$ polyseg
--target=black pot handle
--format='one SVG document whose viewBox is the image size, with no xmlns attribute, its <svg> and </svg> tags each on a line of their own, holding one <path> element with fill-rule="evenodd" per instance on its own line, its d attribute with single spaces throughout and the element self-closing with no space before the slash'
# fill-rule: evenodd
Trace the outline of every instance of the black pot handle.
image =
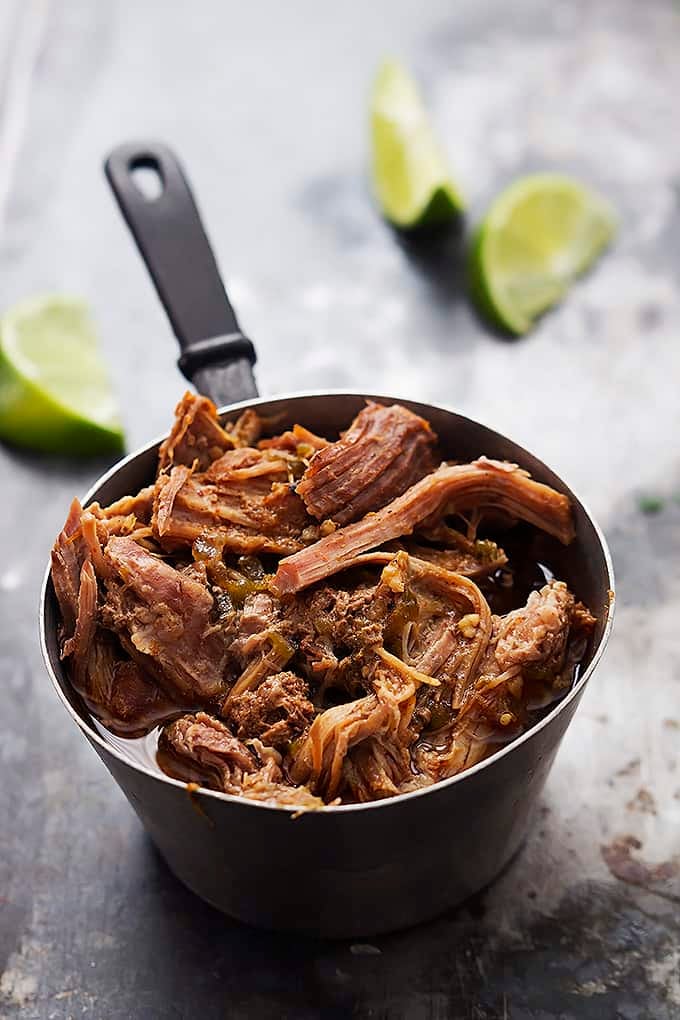
<svg viewBox="0 0 680 1020">
<path fill-rule="evenodd" d="M 258 396 L 252 369 L 256 356 L 252 343 L 241 331 L 225 290 L 214 256 L 191 191 L 179 162 L 171 150 L 162 143 L 125 143 L 115 148 L 105 161 L 105 172 L 124 218 L 134 238 L 167 314 L 182 352 L 178 362 L 179 368 L 198 390 L 212 398 L 219 406 Z M 147 197 L 135 181 L 134 172 L 141 169 L 155 171 L 160 193 Z"/>
</svg>

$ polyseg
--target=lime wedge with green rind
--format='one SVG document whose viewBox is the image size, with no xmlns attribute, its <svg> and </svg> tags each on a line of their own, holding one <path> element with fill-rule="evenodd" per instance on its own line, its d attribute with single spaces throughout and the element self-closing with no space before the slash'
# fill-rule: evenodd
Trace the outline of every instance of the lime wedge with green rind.
<svg viewBox="0 0 680 1020">
<path fill-rule="evenodd" d="M 124 438 L 106 368 L 100 354 L 96 333 L 87 308 L 82 302 L 68 297 L 46 296 L 29 300 L 13 307 L 0 320 L 0 438 L 20 446 L 51 453 L 89 455 L 120 452 L 123 448 Z"/>
<path fill-rule="evenodd" d="M 448 170 L 446 158 L 434 135 L 431 124 L 415 82 L 398 62 L 390 60 L 382 64 L 375 81 L 371 101 L 372 174 L 374 190 L 384 216 L 394 225 L 404 230 L 448 222 L 458 217 L 464 208 L 464 201 Z"/>
<path fill-rule="evenodd" d="M 610 204 L 600 195 L 567 176 L 543 173 L 524 177 L 513 183 L 496 198 L 476 233 L 471 252 L 471 276 L 473 296 L 480 309 L 496 324 L 518 335 L 527 332 L 536 318 L 561 300 L 575 279 L 588 269 L 611 240 L 616 230 L 616 216 Z"/>
</svg>

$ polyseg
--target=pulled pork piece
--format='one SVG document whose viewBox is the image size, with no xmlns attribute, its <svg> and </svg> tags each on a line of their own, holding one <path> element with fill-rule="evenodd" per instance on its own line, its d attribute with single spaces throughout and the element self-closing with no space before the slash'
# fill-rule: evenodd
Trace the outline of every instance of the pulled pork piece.
<svg viewBox="0 0 680 1020">
<path fill-rule="evenodd" d="M 175 420 L 169 436 L 161 445 L 159 452 L 159 471 L 174 465 L 196 466 L 198 470 L 205 470 L 227 450 L 252 445 L 259 437 L 261 430 L 261 421 L 254 410 L 246 410 L 234 425 L 227 424 L 224 428 L 220 423 L 214 403 L 206 397 L 186 392 L 175 410 Z"/>
<path fill-rule="evenodd" d="M 171 693 L 176 693 L 185 701 L 205 701 L 223 693 L 227 650 L 221 628 L 212 622 L 214 599 L 204 584 L 169 565 L 130 538 L 112 537 L 103 553 L 112 576 L 106 583 L 106 598 L 102 610 L 103 623 L 118 635 L 127 651 L 155 676 Z"/>
<path fill-rule="evenodd" d="M 158 745 L 159 759 L 163 762 L 165 770 L 186 781 L 198 781 L 211 788 L 234 794 L 240 794 L 244 777 L 257 771 L 258 766 L 255 757 L 240 740 L 235 737 L 224 723 L 204 712 L 199 712 L 194 715 L 186 715 L 165 727 L 161 734 Z"/>
<path fill-rule="evenodd" d="M 291 777 L 297 783 L 307 784 L 313 792 L 319 793 L 327 801 L 334 798 L 340 786 L 345 758 L 348 752 L 353 746 L 370 737 L 387 733 L 392 722 L 390 708 L 374 695 L 369 695 L 363 698 L 328 709 L 315 717 L 308 736 L 295 756 L 291 770 Z"/>
<path fill-rule="evenodd" d="M 416 525 L 438 511 L 448 513 L 469 508 L 497 508 L 537 526 L 567 544 L 574 538 L 574 527 L 568 498 L 546 485 L 533 481 L 526 472 L 511 464 L 482 458 L 469 464 L 443 466 L 423 478 L 395 500 L 374 514 L 338 530 L 280 562 L 274 581 L 275 588 L 280 595 L 292 594 L 349 566 L 360 554 L 401 536 L 411 534 Z"/>
<path fill-rule="evenodd" d="M 246 776 L 243 783 L 242 793 L 247 799 L 259 801 L 278 807 L 295 809 L 296 813 L 308 810 L 317 810 L 326 806 L 322 799 L 312 794 L 306 786 L 291 786 L 265 778 L 261 771 Z"/>
<path fill-rule="evenodd" d="M 383 506 L 392 500 L 433 469 L 434 461 L 432 449 L 436 442 L 436 437 L 428 422 L 398 404 L 387 407 L 372 402 L 359 413 L 341 439 L 316 453 L 297 486 L 297 491 L 304 501 L 309 513 L 319 519 L 331 519 L 339 525 L 343 525 Z"/>
<path fill-rule="evenodd" d="M 85 561 L 89 558 L 87 549 L 83 539 L 81 526 L 83 511 L 78 499 L 74 499 L 70 507 L 64 527 L 57 538 L 51 553 L 52 579 L 61 615 L 63 634 L 71 636 L 75 628 L 78 610 L 81 570 Z"/>
<path fill-rule="evenodd" d="M 262 422 L 257 412 L 252 409 L 245 409 L 234 424 L 228 423 L 224 426 L 225 430 L 229 434 L 237 448 L 244 447 L 253 447 L 258 441 L 262 432 Z"/>
<path fill-rule="evenodd" d="M 493 653 L 497 668 L 503 671 L 519 666 L 527 675 L 539 670 L 541 675 L 553 675 L 559 672 L 564 658 L 571 620 L 575 609 L 575 600 L 564 582 L 554 581 L 537 591 L 530 592 L 525 608 L 512 611 L 499 620 Z"/>
<path fill-rule="evenodd" d="M 412 588 L 418 599 L 419 613 L 415 632 L 411 635 L 408 650 L 415 668 L 439 681 L 441 686 L 436 691 L 428 691 L 421 696 L 430 709 L 436 704 L 445 704 L 449 710 L 459 707 L 485 656 L 492 631 L 492 617 L 487 601 L 475 583 L 464 576 L 412 557 L 410 561 Z"/>
<path fill-rule="evenodd" d="M 369 666 L 373 693 L 348 703 L 330 708 L 316 716 L 305 740 L 295 751 L 291 771 L 293 781 L 307 783 L 312 791 L 322 795 L 327 802 L 346 789 L 350 796 L 358 795 L 360 789 L 367 789 L 374 777 L 376 791 L 387 782 L 380 764 L 376 758 L 383 746 L 382 739 L 392 747 L 391 782 L 406 780 L 409 770 L 409 758 L 407 750 L 417 735 L 410 728 L 416 701 L 416 690 L 423 678 L 393 656 L 378 647 Z M 374 741 L 358 760 L 351 757 L 349 767 L 346 763 L 351 750 L 368 741 Z"/>
<path fill-rule="evenodd" d="M 138 737 L 144 735 L 177 710 L 177 705 L 135 661 L 121 658 L 121 652 L 115 639 L 100 627 L 95 637 L 89 657 L 87 687 L 81 691 L 86 702 L 105 726 L 121 736 Z M 109 649 L 111 644 L 115 645 L 113 653 L 116 657 L 110 670 L 111 653 Z"/>
<path fill-rule="evenodd" d="M 394 744 L 383 737 L 372 737 L 350 750 L 344 762 L 342 788 L 354 801 L 365 802 L 397 795 L 410 775 L 410 754 L 404 746 Z"/>
<path fill-rule="evenodd" d="M 385 650 L 377 647 L 383 645 L 392 653 L 388 659 L 393 669 L 405 669 L 420 674 L 419 682 L 442 688 L 425 694 L 430 704 L 444 697 L 449 707 L 458 707 L 470 678 L 474 679 L 487 647 L 492 627 L 491 613 L 487 601 L 475 583 L 466 577 L 409 555 L 403 550 L 397 553 L 379 552 L 362 555 L 354 562 L 358 565 L 385 564 L 379 586 L 364 591 L 370 601 L 363 620 L 345 616 L 347 606 L 354 602 L 361 589 L 350 595 L 346 592 L 343 608 L 336 604 L 326 617 L 319 611 L 318 600 L 322 593 L 333 590 L 326 588 L 312 593 L 309 626 L 321 627 L 333 642 L 341 641 L 352 647 L 377 649 L 385 659 Z M 357 638 L 363 634 L 364 642 L 357 644 Z M 346 610 L 337 619 L 339 607 Z M 305 595 L 295 601 L 304 604 Z"/>
<path fill-rule="evenodd" d="M 139 527 L 149 527 L 153 510 L 154 486 L 146 486 L 137 495 L 124 497 L 103 508 L 96 502 L 89 505 L 86 510 L 96 518 L 104 536 L 128 534 Z"/>
<path fill-rule="evenodd" d="M 313 433 L 309 430 L 295 423 L 291 432 L 287 431 L 278 436 L 261 440 L 258 444 L 259 449 L 273 449 L 286 451 L 306 460 L 312 456 L 316 451 L 321 450 L 331 445 L 328 440 Z"/>
<path fill-rule="evenodd" d="M 126 658 L 114 637 L 99 625 L 97 572 L 104 571 L 102 552 L 97 538 L 96 519 L 88 512 L 83 512 L 78 501 L 73 501 L 64 528 L 58 537 L 52 552 L 52 576 L 63 620 L 61 658 L 69 660 L 72 683 L 92 712 L 111 730 L 125 736 L 143 735 L 172 709 L 172 704 L 154 681 L 138 666 Z"/>
<path fill-rule="evenodd" d="M 384 644 L 386 628 L 403 596 L 404 584 L 399 571 L 407 568 L 408 558 L 404 552 L 381 555 L 377 562 L 386 565 L 377 584 L 359 583 L 352 589 L 324 585 L 305 593 L 285 606 L 284 612 L 288 636 L 297 645 L 299 662 L 304 673 L 324 691 L 328 686 L 342 689 L 355 697 L 368 689 L 364 677 L 365 651 Z"/>
<path fill-rule="evenodd" d="M 322 808 L 325 804 L 304 786 L 292 787 L 284 783 L 278 754 L 255 740 L 252 745 L 258 745 L 255 754 L 234 736 L 225 724 L 204 712 L 186 715 L 165 727 L 159 739 L 158 760 L 163 770 L 174 777 L 187 782 L 194 782 L 225 793 L 281 806 L 303 810 Z M 258 756 L 265 758 L 261 765 Z"/>
<path fill-rule="evenodd" d="M 247 597 L 239 614 L 233 625 L 234 635 L 229 647 L 230 658 L 241 670 L 222 704 L 221 713 L 228 715 L 235 700 L 246 692 L 255 690 L 268 677 L 278 673 L 285 667 L 294 654 L 294 649 L 282 632 L 279 610 L 272 597 L 264 593 L 258 593 Z"/>
<path fill-rule="evenodd" d="M 419 767 L 436 781 L 455 774 L 477 763 L 498 747 L 519 735 L 528 723 L 528 684 L 539 679 L 558 684 L 566 665 L 574 666 L 568 652 L 571 624 L 576 612 L 575 600 L 564 583 L 553 581 L 529 596 L 526 606 L 494 620 L 493 635 L 483 660 L 477 680 L 467 691 L 461 709 L 454 721 L 426 738 L 417 750 L 416 759 Z"/>
<path fill-rule="evenodd" d="M 436 781 L 446 778 L 473 766 L 502 745 L 520 735 L 526 726 L 528 718 L 525 704 L 522 697 L 522 680 L 520 674 L 511 672 L 495 677 L 481 677 L 459 714 L 447 745 L 443 748 L 418 749 L 417 764 Z"/>
<path fill-rule="evenodd" d="M 283 749 L 309 726 L 315 714 L 314 707 L 308 699 L 308 688 L 306 682 L 292 672 L 281 672 L 267 678 L 253 691 L 248 690 L 234 698 L 230 703 L 227 718 L 234 728 L 238 737 L 242 739 L 257 737 L 266 745 Z"/>
<path fill-rule="evenodd" d="M 184 464 L 158 476 L 154 497 L 153 530 L 162 547 L 170 551 L 191 545 L 199 538 L 219 535 L 222 550 L 239 554 L 269 553 L 288 554 L 304 547 L 306 541 L 314 540 L 317 533 L 314 528 L 305 539 L 302 534 L 312 523 L 302 502 L 289 485 L 290 463 L 285 456 L 249 448 L 229 451 L 214 461 L 206 473 L 197 474 Z"/>
<path fill-rule="evenodd" d="M 199 470 L 204 470 L 225 451 L 234 448 L 236 444 L 233 439 L 221 426 L 214 403 L 206 397 L 193 394 L 187 391 L 175 408 L 175 420 L 169 436 L 161 445 L 159 451 L 159 471 L 175 464 L 189 466 L 196 464 Z"/>
</svg>

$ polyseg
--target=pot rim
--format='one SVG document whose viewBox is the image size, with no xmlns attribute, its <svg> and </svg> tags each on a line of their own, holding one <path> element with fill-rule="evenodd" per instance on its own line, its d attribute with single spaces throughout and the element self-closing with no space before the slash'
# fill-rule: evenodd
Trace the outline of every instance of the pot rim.
<svg viewBox="0 0 680 1020">
<path fill-rule="evenodd" d="M 580 504 L 598 539 L 606 568 L 609 597 L 605 626 L 589 665 L 565 697 L 558 701 L 550 712 L 521 735 L 470 768 L 453 776 L 423 788 L 380 800 L 355 804 L 329 805 L 313 810 L 301 810 L 306 815 L 387 810 L 393 805 L 449 788 L 478 773 L 512 752 L 550 724 L 583 690 L 603 655 L 611 633 L 616 602 L 614 570 L 608 546 L 602 530 L 586 505 L 558 474 L 559 479 Z M 188 785 L 161 772 L 156 772 L 130 757 L 106 740 L 79 714 L 66 697 L 52 664 L 47 641 L 45 612 L 51 576 L 51 565 L 49 561 L 41 587 L 39 620 L 40 644 L 44 662 L 56 692 L 66 710 L 88 740 L 125 765 L 159 782 L 171 785 L 185 792 Z M 431 408 L 455 415 L 501 439 L 510 441 L 548 470 L 548 466 L 525 447 L 499 432 L 445 405 L 420 402 L 404 395 L 366 394 L 362 390 L 335 389 L 296 391 L 248 399 L 219 407 L 218 413 L 221 417 L 228 413 L 273 402 L 313 397 L 333 396 L 356 397 L 381 401 L 399 401 Z M 119 460 L 92 484 L 81 501 L 85 507 L 98 489 L 117 474 L 126 465 L 157 447 L 168 435 L 163 434 Z M 300 814 L 300 808 L 271 804 L 199 787 L 196 793 L 209 798 L 249 807 L 289 814 Z"/>
</svg>

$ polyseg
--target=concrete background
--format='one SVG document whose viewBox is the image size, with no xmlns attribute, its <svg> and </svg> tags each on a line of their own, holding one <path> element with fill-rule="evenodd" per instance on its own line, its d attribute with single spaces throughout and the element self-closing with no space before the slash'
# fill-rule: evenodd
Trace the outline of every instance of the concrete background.
<svg viewBox="0 0 680 1020">
<path fill-rule="evenodd" d="M 9 1018 L 334 1017 L 671 1020 L 680 1016 L 680 670 L 678 666 L 680 594 L 680 286 L 680 147 L 678 143 L 680 8 L 670 3 L 468 0 L 330 5 L 297 0 L 287 3 L 5 0 L 0 11 L 0 307 L 47 289 L 81 294 L 92 304 L 119 396 L 131 449 L 164 429 L 183 387 L 168 326 L 105 185 L 100 162 L 112 145 L 130 138 L 160 138 L 177 148 L 187 167 L 243 327 L 258 344 L 260 391 L 349 386 L 443 402 L 506 432 L 545 459 L 582 495 L 606 529 L 617 569 L 619 600 L 614 637 L 559 754 L 535 830 L 511 868 L 478 900 L 430 925 L 365 944 L 321 944 L 259 933 L 230 922 L 190 896 L 165 869 L 122 796 L 59 706 L 41 664 L 37 640 L 38 588 L 49 547 L 74 493 L 82 493 L 103 468 L 0 450 L 0 681 L 4 695 L 0 715 L 0 1016 Z M 400 242 L 375 213 L 366 184 L 366 94 L 377 63 L 385 52 L 402 56 L 419 76 L 475 220 L 495 192 L 517 174 L 544 167 L 571 171 L 605 191 L 621 214 L 615 248 L 527 338 L 508 343 L 478 323 L 463 294 L 459 241 L 417 250 Z M 640 497 L 660 497 L 659 513 L 642 513 Z"/>
</svg>

